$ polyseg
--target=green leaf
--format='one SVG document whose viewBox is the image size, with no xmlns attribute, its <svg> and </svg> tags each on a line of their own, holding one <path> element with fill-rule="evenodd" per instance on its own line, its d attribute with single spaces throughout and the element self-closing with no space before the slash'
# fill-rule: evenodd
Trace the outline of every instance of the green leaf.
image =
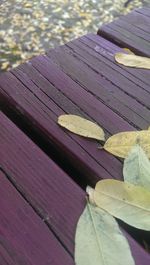
<svg viewBox="0 0 150 265">
<path fill-rule="evenodd" d="M 130 183 L 120 181 L 112 179 L 108 179 L 106 180 L 102 180 L 96 183 L 96 186 L 92 196 L 97 206 L 105 210 L 115 217 L 120 219 L 132 226 L 141 229 L 145 230 L 150 231 L 150 191 L 140 186 L 134 185 Z"/>
<path fill-rule="evenodd" d="M 75 261 L 76 265 L 124 265 L 126 264 L 131 265 L 135 265 L 127 240 L 121 232 L 117 223 L 115 219 L 109 214 L 103 210 L 89 203 L 87 203 L 83 213 L 80 218 L 77 225 L 75 240 Z"/>
<path fill-rule="evenodd" d="M 123 169 L 124 181 L 129 182 L 136 185 L 142 186 L 150 190 L 150 162 L 148 158 L 142 148 L 138 145 L 135 145 L 131 150 L 128 156 L 125 160 Z"/>
</svg>

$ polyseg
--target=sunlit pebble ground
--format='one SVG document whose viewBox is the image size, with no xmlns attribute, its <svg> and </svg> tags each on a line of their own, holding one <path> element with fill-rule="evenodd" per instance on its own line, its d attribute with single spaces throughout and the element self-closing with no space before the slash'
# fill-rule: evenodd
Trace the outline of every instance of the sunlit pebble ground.
<svg viewBox="0 0 150 265">
<path fill-rule="evenodd" d="M 96 33 L 99 26 L 110 22 L 122 14 L 126 14 L 135 8 L 150 5 L 150 0 L 141 1 L 139 0 L 131 0 L 127 5 L 127 1 L 123 0 L 54 0 L 34 0 L 30 1 L 24 0 L 9 0 L 11 1 L 0 0 L 0 70 L 4 71 L 16 66 L 34 56 L 44 52 L 46 50 L 58 46 L 87 33 L 90 32 Z"/>
</svg>

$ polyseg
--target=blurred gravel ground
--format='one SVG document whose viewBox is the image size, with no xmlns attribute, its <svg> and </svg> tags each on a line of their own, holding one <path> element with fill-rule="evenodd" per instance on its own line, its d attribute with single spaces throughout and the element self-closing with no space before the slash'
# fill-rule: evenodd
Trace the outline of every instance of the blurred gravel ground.
<svg viewBox="0 0 150 265">
<path fill-rule="evenodd" d="M 94 0 L 38 0 L 26 1 L 28 0 L 10 0 L 8 1 L 0 0 L 0 71 L 4 71 L 16 66 L 34 56 L 44 52 L 46 50 L 58 46 L 89 32 L 97 32 L 99 26 L 105 23 L 107 23 L 118 17 L 122 14 L 126 14 L 135 8 L 150 5 L 150 0 L 141 1 L 137 0 Z"/>
</svg>

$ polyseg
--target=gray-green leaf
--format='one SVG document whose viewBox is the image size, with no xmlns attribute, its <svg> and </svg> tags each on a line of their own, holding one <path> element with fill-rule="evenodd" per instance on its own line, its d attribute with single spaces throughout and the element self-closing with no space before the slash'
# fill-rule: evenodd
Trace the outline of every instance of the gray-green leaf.
<svg viewBox="0 0 150 265">
<path fill-rule="evenodd" d="M 124 177 L 124 181 L 132 183 L 132 184 L 142 186 L 148 189 L 150 189 L 150 162 L 148 158 L 143 150 L 139 145 L 135 145 L 131 150 L 128 156 L 125 160 L 124 163 L 123 173 Z"/>
<path fill-rule="evenodd" d="M 127 265 L 125 264 L 131 265 L 135 265 L 130 249 L 129 245 L 126 238 L 122 234 L 116 221 L 110 214 L 99 208 L 89 203 L 87 203 L 83 213 L 80 218 L 77 225 L 75 240 L 75 261 L 76 265 Z"/>
</svg>

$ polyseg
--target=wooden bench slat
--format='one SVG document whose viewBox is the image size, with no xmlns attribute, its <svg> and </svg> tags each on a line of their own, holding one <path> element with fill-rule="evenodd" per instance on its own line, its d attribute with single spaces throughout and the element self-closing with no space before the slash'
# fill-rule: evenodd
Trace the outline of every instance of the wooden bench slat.
<svg viewBox="0 0 150 265">
<path fill-rule="evenodd" d="M 6 173 L 17 188 L 36 210 L 45 222 L 48 223 L 52 231 L 57 234 L 57 236 L 67 247 L 69 251 L 73 253 L 74 239 L 73 241 L 76 223 L 85 205 L 85 193 L 51 160 L 25 135 L 8 119 L 5 115 L 1 114 L 0 148 L 1 166 Z"/>
<path fill-rule="evenodd" d="M 0 238 L 0 265 L 10 265 L 23 264 L 34 265 L 32 264 L 41 265 L 48 265 L 53 264 L 57 265 L 64 264 L 73 265 L 74 263 L 71 257 L 61 245 L 59 241 L 55 238 L 46 225 L 33 210 L 29 205 L 20 195 L 17 191 L 8 180 L 4 173 L 0 170 L 0 207 L 1 211 L 0 222 L 0 229 L 1 233 Z"/>
<path fill-rule="evenodd" d="M 1 114 L 1 123 L 2 123 L 0 151 L 3 149 L 3 155 L 1 161 L 2 166 L 11 180 L 18 189 L 30 203 L 35 210 L 39 213 L 42 218 L 57 235 L 57 236 L 66 247 L 73 255 L 74 249 L 74 235 L 77 221 L 85 205 L 85 193 L 55 164 L 26 136 L 8 119 L 5 115 Z M 125 232 L 128 239 L 133 255 L 135 259 L 136 265 L 148 265 L 150 261 L 150 256 Z M 70 264 L 62 260 L 61 264 Z M 46 250 L 49 250 L 49 246 L 47 246 Z M 57 253 L 54 254 L 57 258 Z M 7 203 L 9 204 L 9 199 Z M 42 250 L 44 248 L 44 244 Z"/>
<path fill-rule="evenodd" d="M 115 43 L 121 47 L 125 47 L 130 49 L 137 54 L 141 55 L 142 56 L 150 56 L 150 49 L 146 41 L 144 40 L 141 41 L 141 38 L 135 36 L 135 35 L 128 33 L 127 35 L 126 33 L 124 30 L 124 29 L 117 30 L 112 26 L 114 25 L 104 25 L 98 32 L 99 35 Z"/>
<path fill-rule="evenodd" d="M 12 71 L 13 75 L 10 73 L 3 74 L 0 78 L 0 82 L 2 97 L 6 97 L 6 107 L 7 103 L 23 117 L 30 122 L 32 128 L 34 128 L 60 150 L 62 154 L 64 151 L 67 159 L 76 167 L 80 168 L 81 173 L 93 184 L 100 178 L 109 178 L 113 177 L 118 179 L 122 178 L 122 165 L 119 160 L 104 151 L 99 152 L 97 142 L 92 142 L 69 133 L 65 131 L 56 124 L 58 115 L 65 113 L 83 114 L 103 126 L 106 131 L 111 134 L 126 130 L 134 130 L 135 128 L 130 124 L 120 117 L 96 98 L 95 96 L 86 91 L 91 90 L 92 84 L 96 91 L 100 82 L 96 80 L 94 71 L 91 68 L 88 72 L 91 78 L 93 77 L 92 82 L 86 75 L 83 65 L 81 69 L 78 66 L 77 61 L 72 59 L 72 56 L 68 55 L 69 60 L 71 56 L 70 67 L 74 73 L 76 80 L 80 79 L 82 70 L 83 68 L 83 81 L 85 75 L 86 86 L 83 87 L 74 81 L 49 59 L 45 56 L 40 56 L 34 59 L 29 63 L 22 66 L 17 69 Z M 143 116 L 143 119 L 139 119 L 139 127 L 145 129 L 149 124 L 149 111 L 145 108 L 135 102 L 133 105 L 138 113 Z M 130 123 L 132 120 L 138 120 L 132 113 L 129 107 L 128 120 L 131 112 Z M 37 68 L 39 77 L 38 81 L 36 80 L 37 76 L 37 72 L 33 67 Z M 46 79 L 47 79 L 44 89 L 42 87 Z M 148 97 L 148 94 L 145 94 L 145 101 Z M 62 101 L 60 108 L 59 107 L 60 101 Z M 108 91 L 106 95 L 106 101 L 107 99 Z M 107 82 L 106 84 L 105 91 L 107 88 Z M 54 96 L 56 91 L 57 97 Z M 65 54 L 63 50 L 63 58 Z M 78 72 L 74 72 L 76 68 Z M 87 84 L 89 81 L 89 87 Z"/>
<path fill-rule="evenodd" d="M 134 25 L 130 24 L 128 19 L 125 20 L 121 19 L 119 20 L 117 20 L 113 21 L 113 29 L 115 29 L 117 31 L 121 32 L 122 28 L 124 29 L 124 33 L 126 33 L 126 37 L 127 35 L 130 39 L 133 34 L 137 37 L 141 38 L 141 39 L 146 41 L 146 43 L 150 41 L 150 33 L 148 33 L 138 28 Z M 131 16 L 131 13 L 130 14 Z M 150 25 L 150 22 L 149 23 Z"/>
<path fill-rule="evenodd" d="M 89 81 L 89 87 L 88 84 L 86 89 L 80 86 L 68 76 L 61 71 L 51 60 L 47 59 L 47 57 L 39 56 L 38 58 L 34 59 L 28 64 L 21 66 L 17 69 L 12 71 L 23 84 L 28 87 L 28 91 L 25 94 L 28 101 L 36 95 L 36 112 L 39 108 L 41 113 L 45 108 L 44 117 L 47 112 L 45 123 L 42 116 L 40 120 L 38 113 L 33 112 L 32 108 L 27 106 L 25 108 L 28 113 L 25 114 L 32 123 L 32 118 L 36 119 L 36 128 L 46 136 L 49 134 L 49 139 L 53 141 L 56 146 L 61 147 L 61 151 L 67 148 L 67 155 L 68 159 L 71 159 L 71 163 L 75 162 L 77 166 L 81 165 L 82 172 L 85 176 L 88 171 L 88 179 L 94 183 L 100 177 L 106 177 L 122 178 L 122 167 L 120 162 L 110 155 L 104 152 L 99 152 L 97 143 L 92 143 L 82 138 L 69 134 L 63 134 L 63 131 L 55 124 L 58 116 L 64 112 L 78 114 L 83 116 L 87 115 L 105 128 L 111 134 L 125 130 L 134 130 L 134 127 L 127 123 L 114 113 L 107 108 L 92 95 L 90 95 L 85 91 L 91 89 L 92 85 L 95 86 L 95 94 L 99 87 L 99 83 L 96 80 L 94 71 L 90 70 L 88 74 L 91 78 L 86 78 L 86 72 L 84 72 L 84 68 L 82 65 L 83 73 L 83 81 L 85 76 L 86 85 Z M 133 104 L 134 107 L 143 118 L 141 118 L 134 113 L 132 114 L 130 107 L 128 112 L 128 116 L 130 119 L 130 123 L 136 119 L 140 128 L 146 128 L 149 124 L 150 115 L 147 109 L 131 99 L 129 106 Z M 10 73 L 9 75 L 10 80 L 9 83 L 5 80 L 5 76 L 1 77 L 1 86 L 10 93 L 11 97 L 16 98 L 15 92 L 16 90 L 19 96 L 17 100 L 17 104 L 20 104 L 20 96 L 24 98 L 24 87 Z M 71 62 L 69 66 L 75 73 L 75 78 L 80 80 L 81 76 L 78 72 L 79 66 L 71 57 Z M 37 73 L 33 70 L 32 63 L 42 75 L 41 76 L 38 72 L 39 78 L 37 83 Z M 11 91 L 12 82 L 15 82 L 15 91 Z M 45 88 L 43 88 L 46 77 L 51 84 L 46 83 Z M 115 114 L 115 120 L 110 121 L 110 116 L 112 119 L 112 113 Z M 58 111 L 58 106 L 54 106 L 54 102 L 58 105 L 60 105 L 60 100 L 62 103 Z M 78 147 L 68 136 L 68 135 L 78 143 Z M 51 118 L 51 125 L 47 120 L 49 115 Z M 32 90 L 33 95 L 26 94 L 30 93 L 29 89 Z M 26 102 L 21 104 L 23 109 Z M 88 170 L 84 171 L 87 163 Z M 103 112 L 100 113 L 102 107 L 104 108 Z M 104 89 L 107 90 L 107 82 Z M 45 94 L 40 93 L 42 89 Z M 148 98 L 147 93 L 144 99 Z M 107 102 L 107 92 L 105 97 Z M 41 101 L 37 102 L 37 97 Z M 16 108 L 16 103 L 12 104 Z M 121 125 L 121 129 L 116 127 Z M 75 158 L 70 156 L 75 154 Z M 106 109 L 108 114 L 105 116 Z M 19 94 L 23 91 L 22 96 Z M 48 134 L 44 134 L 46 130 Z M 93 81 L 91 79 L 93 74 Z M 45 96 L 47 92 L 48 97 Z M 41 105 L 43 101 L 44 106 Z M 70 59 L 70 56 L 66 57 Z M 75 71 L 77 68 L 77 74 Z M 36 86 L 32 83 L 36 83 Z M 145 121 L 146 118 L 149 121 Z M 64 57 L 64 52 L 62 57 Z M 33 100 L 31 100 L 31 105 Z M 113 105 L 114 102 L 110 104 Z M 109 119 L 107 123 L 108 116 Z M 84 162 L 84 167 L 82 162 Z"/>
<path fill-rule="evenodd" d="M 129 37 L 132 36 L 133 33 L 135 36 L 140 38 L 146 41 L 146 43 L 149 42 L 150 38 L 150 31 L 149 33 L 145 30 L 144 32 L 144 27 L 143 25 L 143 30 L 138 28 L 135 24 L 131 24 L 130 21 L 129 17 L 127 17 L 125 21 L 125 18 L 123 19 L 113 21 L 113 29 L 116 29 L 117 32 L 117 29 L 120 33 L 120 30 L 124 29 L 124 32 L 128 38 Z M 150 20 L 148 19 L 147 18 L 148 22 L 147 24 L 146 22 L 146 28 L 147 30 L 147 26 L 150 25 Z M 140 22 L 141 16 L 138 15 L 138 19 Z M 130 15 L 132 16 L 131 12 Z"/>
<path fill-rule="evenodd" d="M 109 89 L 110 88 L 115 86 L 113 85 L 119 86 L 120 81 L 118 78 L 117 74 L 114 70 L 103 64 L 103 61 L 101 62 L 95 58 L 93 58 L 93 63 L 90 59 L 94 56 L 87 52 L 86 51 L 86 46 L 83 52 L 83 48 L 85 46 L 81 44 L 80 47 L 76 46 L 73 42 L 73 44 L 69 44 L 69 48 L 67 48 L 65 47 L 61 49 L 57 49 L 56 51 L 51 52 L 51 58 L 54 62 L 58 64 L 63 71 L 73 79 L 78 81 L 78 83 L 80 79 L 84 81 L 86 85 L 84 86 L 85 90 L 88 86 L 88 81 L 89 75 L 93 75 L 93 80 L 89 79 L 91 80 L 89 87 L 91 94 L 94 88 L 93 87 L 96 83 L 99 89 L 95 89 L 94 93 L 95 91 L 99 92 L 99 90 L 107 85 Z M 133 91 L 135 92 L 136 87 L 132 82 L 128 82 L 127 78 L 124 78 L 125 85 L 130 84 L 131 88 L 131 94 L 133 94 L 132 90 Z M 137 87 L 137 93 L 138 93 L 137 97 L 139 96 L 139 92 L 143 92 L 143 96 L 141 100 L 142 101 L 146 100 L 146 96 L 149 97 L 150 95 L 144 91 L 140 88 L 140 91 Z M 72 67 L 69 72 L 69 65 L 65 64 L 63 64 L 63 59 L 62 55 L 64 51 L 65 53 L 66 51 L 65 58 L 68 64 L 72 62 Z M 112 83 L 110 81 L 112 79 L 114 74 L 116 74 Z M 95 69 L 95 65 L 97 62 L 97 72 Z M 105 75 L 106 75 L 107 71 L 110 71 L 108 72 L 108 76 L 106 79 Z M 127 88 L 125 92 L 129 93 L 129 88 Z M 79 70 L 82 71 L 82 75 L 80 74 L 79 76 Z M 149 107 L 149 103 L 147 99 L 146 103 Z M 85 78 L 84 76 L 87 72 L 87 76 Z M 79 66 L 76 70 L 75 66 Z M 73 51 L 69 51 L 71 50 L 69 49 L 70 47 Z M 92 81 L 93 85 L 92 87 L 91 83 Z M 122 93 L 122 95 L 126 96 L 126 95 Z M 79 59 L 80 57 L 80 62 L 78 61 Z M 73 56 L 75 57 L 77 58 L 73 58 Z M 87 50 L 89 50 L 88 47 Z M 108 77 L 110 80 L 109 79 L 107 80 Z M 82 58 L 81 56 L 82 53 Z M 87 55 L 87 60 L 86 58 Z M 103 70 L 102 68 L 103 65 Z M 90 68 L 92 69 L 87 69 Z"/>
<path fill-rule="evenodd" d="M 149 71 L 145 69 L 141 69 L 128 67 L 116 63 L 114 57 L 115 53 L 124 51 L 121 48 L 107 40 L 98 35 L 92 34 L 86 34 L 88 35 L 82 37 L 81 42 L 86 41 L 86 44 L 97 52 L 97 57 L 101 60 L 108 64 L 108 61 L 111 68 L 112 68 L 131 81 L 145 90 L 149 92 L 150 92 L 150 90 L 149 86 L 150 80 Z M 122 83 L 120 83 L 119 86 L 122 87 Z M 100 51 L 102 47 L 104 50 Z M 99 46 L 95 46 L 96 43 Z M 109 61 L 105 59 L 105 58 L 109 59 Z M 119 79 L 121 82 L 121 77 Z M 94 52 L 93 55 L 94 57 Z"/>
<path fill-rule="evenodd" d="M 137 86 L 126 78 L 124 72 L 124 77 L 115 71 L 107 65 L 105 66 L 103 62 L 103 59 L 100 55 L 98 59 L 97 52 L 91 49 L 77 40 L 73 42 L 68 44 L 73 51 L 65 48 L 64 49 L 60 48 L 50 52 L 49 56 L 54 60 L 65 73 L 75 80 L 89 92 L 93 94 L 101 100 L 121 116 L 126 119 L 132 124 L 139 128 L 148 126 L 150 119 L 149 110 L 139 102 L 142 101 L 144 105 L 145 100 L 147 104 L 150 108 L 150 94 L 141 87 Z M 95 74 L 94 70 L 99 72 Z M 91 65 L 92 69 L 88 69 Z M 81 70 L 83 74 L 79 74 Z M 87 39 L 85 43 L 89 42 Z M 66 62 L 64 62 L 64 56 Z M 111 62 L 107 60 L 107 63 Z M 132 93 L 132 97 L 130 96 Z M 134 96 L 135 98 L 131 98 Z M 80 39 L 83 40 L 83 38 Z M 73 57 L 76 56 L 76 58 Z M 124 91 L 121 90 L 124 89 Z"/>
<path fill-rule="evenodd" d="M 150 57 L 150 48 L 149 41 L 145 39 L 149 38 L 148 37 L 147 32 L 143 31 L 144 32 L 140 33 L 140 29 L 135 29 L 136 25 L 135 23 L 134 26 L 132 22 L 130 25 L 130 19 L 131 16 L 135 18 L 136 21 L 139 16 L 139 23 L 142 22 L 143 28 L 145 23 L 146 27 L 147 30 L 147 27 L 150 27 L 150 9 L 142 9 L 144 10 L 130 12 L 130 16 L 128 16 L 120 17 L 116 22 L 112 22 L 106 25 L 104 25 L 98 30 L 98 34 L 103 37 L 113 42 L 122 47 L 127 47 L 131 49 L 136 53 L 141 55 Z M 146 14 L 146 18 L 144 19 L 142 18 L 140 13 Z M 123 22 L 126 22 L 130 26 L 128 26 Z"/>
<path fill-rule="evenodd" d="M 64 93 L 76 104 L 89 115 L 108 131 L 112 133 L 118 131 L 126 129 L 128 127 L 129 130 L 132 130 L 132 126 L 109 108 L 95 97 L 95 96 L 90 93 L 87 93 L 86 89 L 85 89 L 79 84 L 73 80 L 55 64 L 54 64 L 52 60 L 45 56 L 39 56 L 35 58 L 31 62 L 36 69 L 46 78 L 51 82 Z M 70 69 L 73 62 L 73 59 L 70 63 L 66 60 L 68 59 L 67 54 L 64 54 L 64 60 L 68 62 Z M 78 73 L 85 74 L 83 66 L 81 64 L 81 68 Z M 116 123 L 116 127 L 114 127 L 114 123 Z M 62 59 L 62 54 L 59 54 L 61 57 Z M 93 81 L 94 83 L 94 78 Z"/>
<path fill-rule="evenodd" d="M 19 116 L 20 116 L 29 122 L 29 126 L 34 129 L 40 132 L 41 135 L 49 142 L 57 147 L 58 151 L 63 153 L 68 160 L 72 163 L 74 167 L 79 168 L 83 175 L 87 177 L 91 183 L 95 183 L 98 179 L 103 177 L 110 178 L 114 175 L 115 178 L 120 178 L 121 174 L 121 163 L 114 157 L 110 155 L 103 151 L 100 153 L 98 149 L 98 143 L 84 139 L 70 133 L 66 132 L 61 128 L 57 124 L 57 116 L 50 110 L 49 105 L 51 105 L 51 101 L 47 107 L 44 102 L 43 106 L 39 100 L 39 103 L 36 97 L 34 103 L 33 102 L 34 95 L 21 84 L 14 76 L 9 73 L 5 75 L 0 75 L 4 77 L 3 82 L 0 82 L 6 92 L 0 88 L 1 98 L 5 99 L 5 107 L 12 107 L 12 111 L 16 110 Z M 109 163 L 112 175 L 109 172 L 109 170 L 106 170 L 100 165 L 107 164 L 108 167 L 108 163 Z M 35 92 L 36 87 L 32 86 Z M 6 91 L 8 94 L 7 96 Z M 41 93 L 40 98 L 41 100 Z"/>
<path fill-rule="evenodd" d="M 148 18 L 143 14 L 138 12 L 138 10 L 134 10 L 134 13 L 132 12 L 126 15 L 127 16 L 122 16 L 122 21 L 125 21 L 137 28 L 142 30 L 143 31 L 147 33 L 150 33 L 150 31 L 149 18 Z M 139 10 L 140 12 L 140 9 Z"/>
<path fill-rule="evenodd" d="M 150 17 L 150 7 L 142 7 L 144 8 L 136 9 L 137 14 L 138 13 L 140 13 L 146 16 Z"/>
</svg>

